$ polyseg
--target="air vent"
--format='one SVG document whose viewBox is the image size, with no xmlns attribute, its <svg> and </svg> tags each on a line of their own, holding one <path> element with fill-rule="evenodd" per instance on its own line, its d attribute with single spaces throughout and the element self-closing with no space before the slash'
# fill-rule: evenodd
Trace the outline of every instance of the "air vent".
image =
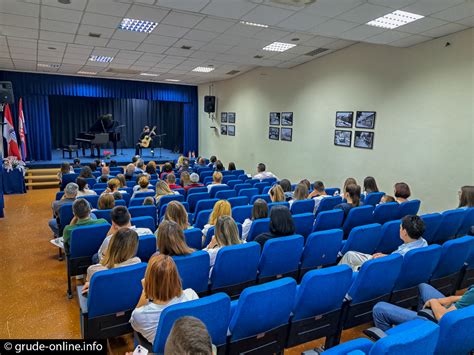
<svg viewBox="0 0 474 355">
<path fill-rule="evenodd" d="M 91 32 L 90 31 L 89 36 L 95 38 L 100 38 L 101 36 L 101 34 L 99 33 L 95 33 Z"/>
<path fill-rule="evenodd" d="M 318 48 L 318 49 L 311 51 L 305 54 L 305 55 L 310 56 L 315 56 L 329 50 L 330 49 L 324 48 Z"/>
<path fill-rule="evenodd" d="M 259 59 L 261 59 L 265 56 L 259 55 L 255 55 L 254 58 Z"/>
<path fill-rule="evenodd" d="M 234 75 L 240 72 L 239 70 L 232 70 L 226 73 L 228 75 Z"/>
<path fill-rule="evenodd" d="M 269 1 L 277 4 L 286 5 L 297 7 L 302 7 L 306 6 L 315 2 L 317 0 L 271 0 Z"/>
<path fill-rule="evenodd" d="M 112 68 L 110 68 L 106 70 L 107 73 L 122 74 L 126 74 L 135 75 L 141 73 L 141 71 L 128 69 Z"/>
<path fill-rule="evenodd" d="M 180 49 L 189 50 L 193 47 L 184 45 L 180 47 L 182 48 Z"/>
</svg>

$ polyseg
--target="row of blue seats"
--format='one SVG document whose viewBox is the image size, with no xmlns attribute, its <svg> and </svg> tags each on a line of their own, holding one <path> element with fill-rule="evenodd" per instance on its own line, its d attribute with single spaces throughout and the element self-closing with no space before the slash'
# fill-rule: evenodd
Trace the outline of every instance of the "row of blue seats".
<svg viewBox="0 0 474 355">
<path fill-rule="evenodd" d="M 253 287 L 257 268 L 262 257 L 257 243 L 226 247 L 219 251 L 211 277 L 211 289 L 215 292 L 222 291 L 233 297 L 238 287 L 242 292 L 238 300 L 233 302 L 230 312 L 220 310 L 215 304 L 204 313 L 200 312 L 206 303 L 218 299 L 225 299 L 230 302 L 229 296 L 218 293 L 200 300 L 169 307 L 163 312 L 153 347 L 153 352 L 161 352 L 167 334 L 161 334 L 167 312 L 171 313 L 176 309 L 182 309 L 180 316 L 189 315 L 207 319 L 213 314 L 213 325 L 205 322 L 217 347 L 229 347 L 240 352 L 255 349 L 266 352 L 280 352 L 285 347 L 290 347 L 327 336 L 326 345 L 331 346 L 338 343 L 341 331 L 370 321 L 373 306 L 380 301 L 388 301 L 406 307 L 416 305 L 418 296 L 417 285 L 427 281 L 447 295 L 453 294 L 465 263 L 469 256 L 470 267 L 474 266 L 474 237 L 463 237 L 446 243 L 442 246 L 431 246 L 410 251 L 404 257 L 393 255 L 365 262 L 359 273 L 354 273 L 346 266 L 331 267 L 307 272 L 297 289 L 295 279 L 285 278 Z M 146 264 L 96 273 L 92 278 L 88 300 L 81 300 L 83 332 L 83 338 L 99 338 L 111 336 L 110 331 L 129 331 L 128 318 L 141 292 L 140 283 Z M 189 279 L 194 279 L 199 268 L 197 260 L 204 257 L 204 252 L 196 252 L 186 257 L 174 257 L 185 289 Z M 213 332 L 218 325 L 223 325 L 221 336 Z M 273 241 L 269 241 L 264 248 L 272 249 Z M 114 321 L 124 327 L 109 327 Z M 226 338 L 227 328 L 231 334 L 230 338 Z M 109 326 L 103 327 L 105 317 Z M 224 325 L 217 319 L 225 318 Z M 286 276 L 281 273 L 274 278 Z M 111 294 L 119 296 L 120 302 Z"/>
</svg>

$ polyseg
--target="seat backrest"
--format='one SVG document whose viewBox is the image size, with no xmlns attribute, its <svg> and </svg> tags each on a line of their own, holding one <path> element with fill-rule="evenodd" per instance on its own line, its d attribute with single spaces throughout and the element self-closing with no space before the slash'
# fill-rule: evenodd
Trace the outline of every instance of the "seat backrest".
<svg viewBox="0 0 474 355">
<path fill-rule="evenodd" d="M 96 182 L 94 186 L 95 189 L 101 188 L 105 188 L 103 189 L 107 188 L 107 185 L 109 184 L 105 183 L 98 183 Z"/>
<path fill-rule="evenodd" d="M 211 241 L 215 233 L 215 226 L 211 226 L 207 231 L 203 245 L 204 248 L 206 248 Z M 242 224 L 237 222 L 236 221 L 237 230 L 238 228 L 239 238 L 242 239 Z"/>
<path fill-rule="evenodd" d="M 266 186 L 265 188 L 264 186 L 264 190 L 263 188 L 262 194 L 268 194 L 271 188 L 271 186 Z"/>
<path fill-rule="evenodd" d="M 312 213 L 301 213 L 303 214 L 299 214 L 293 215 L 293 219 L 295 227 L 295 233 L 301 235 L 306 238 L 312 231 L 314 219 L 314 214 Z"/>
<path fill-rule="evenodd" d="M 268 211 L 270 212 L 272 207 L 277 206 L 284 206 L 288 208 L 289 208 L 289 203 L 287 202 L 270 202 L 272 203 L 268 203 Z"/>
<path fill-rule="evenodd" d="M 296 287 L 296 281 L 291 278 L 284 278 L 279 280 L 256 286 L 246 288 L 241 294 L 232 317 L 230 321 L 229 328 L 231 335 L 231 340 L 236 340 L 257 335 L 275 328 L 288 322 L 294 303 Z"/>
<path fill-rule="evenodd" d="M 55 199 L 56 201 L 60 200 L 63 196 L 64 195 L 64 191 L 58 191 L 57 193 L 56 191 Z"/>
<path fill-rule="evenodd" d="M 314 210 L 315 201 L 312 199 L 308 199 L 304 200 L 298 200 L 293 202 L 290 208 L 290 210 L 293 215 L 305 213 L 309 213 L 313 214 Z"/>
<path fill-rule="evenodd" d="M 240 191 L 240 190 L 245 189 L 252 188 L 252 185 L 249 183 L 241 183 L 239 184 L 238 184 L 233 187 L 235 191 L 236 191 L 238 195 Z"/>
<path fill-rule="evenodd" d="M 474 323 L 474 305 L 470 306 L 446 313 L 439 322 L 440 330 L 439 338 L 434 355 L 457 354 L 467 354 L 474 349 L 474 339 L 473 335 Z"/>
<path fill-rule="evenodd" d="M 304 243 L 304 238 L 300 235 L 294 235 L 290 236 L 271 239 L 265 243 L 260 259 L 258 268 L 259 274 L 259 278 L 262 278 L 270 276 L 281 275 L 298 270 L 298 266 L 302 255 Z"/>
<path fill-rule="evenodd" d="M 77 173 L 69 173 L 67 174 L 63 174 L 62 176 L 60 190 L 61 188 L 61 192 L 65 188 L 67 184 L 71 182 L 75 182 L 78 176 L 80 175 Z"/>
<path fill-rule="evenodd" d="M 237 206 L 232 208 L 232 216 L 235 221 L 241 223 L 243 223 L 246 219 L 251 217 L 252 210 L 253 206 L 251 205 L 247 205 L 243 206 Z"/>
<path fill-rule="evenodd" d="M 209 210 L 204 210 L 200 211 L 197 214 L 195 218 L 194 227 L 202 230 L 207 223 L 208 223 L 209 217 L 212 212 L 212 209 L 207 209 Z"/>
<path fill-rule="evenodd" d="M 70 258 L 74 258 L 86 256 L 91 256 L 95 254 L 98 250 L 110 229 L 111 225 L 107 223 L 103 224 L 99 224 L 84 226 L 79 226 L 73 229 L 71 233 L 70 244 Z"/>
<path fill-rule="evenodd" d="M 246 172 L 242 169 L 239 169 L 232 171 L 232 174 L 238 177 L 240 177 L 242 175 L 246 176 L 245 173 Z"/>
<path fill-rule="evenodd" d="M 425 224 L 425 231 L 423 235 L 423 237 L 429 244 L 433 243 L 438 229 L 442 221 L 442 217 L 440 213 L 430 213 L 432 214 L 427 214 L 419 216 L 423 219 L 423 220 Z"/>
<path fill-rule="evenodd" d="M 354 251 L 367 254 L 373 254 L 380 242 L 382 236 L 381 231 L 382 228 L 380 224 L 374 223 L 375 224 L 364 225 L 356 227 L 352 229 L 347 240 L 344 244 L 342 249 L 340 250 L 343 255 L 349 251 Z"/>
<path fill-rule="evenodd" d="M 249 198 L 249 201 L 252 196 L 258 195 L 259 191 L 257 188 L 245 188 L 247 189 L 242 189 L 238 192 L 238 196 L 245 196 Z"/>
<path fill-rule="evenodd" d="M 215 193 L 215 198 L 222 199 L 228 199 L 234 197 L 238 196 L 237 195 L 236 191 L 232 189 L 226 189 L 228 190 L 223 190 L 217 191 L 216 195 Z"/>
<path fill-rule="evenodd" d="M 200 171 L 199 176 L 200 174 L 200 181 L 203 182 L 205 178 L 210 177 L 211 177 L 212 180 L 212 176 L 214 172 L 215 171 L 211 171 L 207 170 L 205 171 Z"/>
<path fill-rule="evenodd" d="M 243 181 L 250 180 L 250 176 L 249 178 L 246 174 L 240 174 L 239 173 L 238 178 L 241 182 Z"/>
<path fill-rule="evenodd" d="M 135 194 L 135 198 L 153 197 L 154 197 L 156 193 L 153 191 L 148 191 L 146 192 L 136 192 Z M 163 195 L 162 199 L 164 197 Z"/>
<path fill-rule="evenodd" d="M 263 181 L 262 182 L 258 182 L 253 185 L 253 187 L 258 189 L 259 192 L 257 193 L 261 194 L 263 193 L 263 189 L 268 186 L 272 186 L 271 185 L 269 182 Z"/>
<path fill-rule="evenodd" d="M 200 193 L 204 192 L 206 193 L 208 192 L 207 187 L 194 187 L 187 190 L 187 196 L 189 196 L 196 193 Z"/>
<path fill-rule="evenodd" d="M 349 266 L 345 265 L 336 266 L 310 271 L 304 275 L 298 288 L 293 309 L 293 322 L 311 317 L 315 317 L 341 308 L 345 296 L 352 282 L 352 271 Z"/>
<path fill-rule="evenodd" d="M 253 205 L 253 204 L 256 200 L 260 198 L 261 199 L 265 200 L 267 203 L 271 203 L 271 199 L 269 195 L 267 194 L 257 194 L 259 195 L 254 195 L 250 200 L 250 204 Z"/>
<path fill-rule="evenodd" d="M 379 243 L 376 249 L 376 251 L 381 253 L 388 254 L 392 252 L 398 248 L 403 242 L 400 237 L 400 226 L 401 220 L 395 220 L 385 223 L 382 227 L 381 234 L 381 238 Z"/>
<path fill-rule="evenodd" d="M 249 242 L 254 240 L 258 235 L 269 231 L 270 218 L 263 218 L 253 221 L 252 223 L 247 237 L 247 241 Z"/>
<path fill-rule="evenodd" d="M 232 209 L 234 207 L 241 206 L 245 206 L 249 204 L 249 200 L 247 196 L 240 196 L 238 197 L 232 197 L 227 200 L 231 205 Z"/>
<path fill-rule="evenodd" d="M 169 204 L 167 203 L 162 205 L 159 211 L 159 214 L 160 218 L 164 216 L 166 212 L 166 210 Z M 188 213 L 189 213 L 189 206 L 188 202 L 180 202 Z"/>
<path fill-rule="evenodd" d="M 171 195 L 166 195 L 161 197 L 158 202 L 157 206 L 158 210 L 164 205 L 167 204 L 172 201 L 184 202 L 184 196 L 180 194 L 175 194 Z"/>
<path fill-rule="evenodd" d="M 133 265 L 115 268 L 94 273 L 91 277 L 87 300 L 88 310 L 88 317 L 93 318 L 104 315 L 114 314 L 128 310 L 134 309 L 139 299 L 142 292 L 142 286 L 141 281 L 144 277 L 145 272 L 147 265 L 146 263 L 139 263 Z"/>
<path fill-rule="evenodd" d="M 210 198 L 214 198 L 216 193 L 219 191 L 230 190 L 231 188 L 229 186 L 225 185 L 217 185 L 213 186 L 211 185 L 212 187 L 210 189 Z"/>
<path fill-rule="evenodd" d="M 336 264 L 337 259 L 343 237 L 343 232 L 339 229 L 333 229 L 322 231 L 314 232 L 309 235 L 306 241 L 301 260 L 301 269 L 315 268 L 321 266 Z"/>
<path fill-rule="evenodd" d="M 243 182 L 243 181 L 239 179 L 234 179 L 236 180 L 229 180 L 227 183 L 227 184 L 230 188 L 234 188 L 236 185 L 244 183 Z"/>
<path fill-rule="evenodd" d="M 222 183 L 225 184 L 227 184 L 228 181 L 234 180 L 238 179 L 238 177 L 232 174 L 228 174 L 230 175 L 224 175 L 222 179 Z"/>
<path fill-rule="evenodd" d="M 323 211 L 325 211 L 332 210 L 334 207 L 342 202 L 342 200 L 341 196 L 332 196 L 330 197 L 322 198 L 317 209 L 316 214 L 318 214 Z"/>
<path fill-rule="evenodd" d="M 332 209 L 334 210 L 324 211 L 317 214 L 315 222 L 313 226 L 313 232 L 334 229 L 338 229 L 342 227 L 344 216 L 344 212 L 339 209 Z"/>
<path fill-rule="evenodd" d="M 102 218 L 108 221 L 108 223 L 112 224 L 111 217 L 111 213 L 112 209 L 109 209 L 105 210 L 96 210 L 93 212 L 96 216 L 98 219 Z"/>
<path fill-rule="evenodd" d="M 147 235 L 139 236 L 139 243 L 137 252 L 137 256 L 144 262 L 147 262 L 156 251 L 157 250 L 156 241 L 156 236 L 152 234 L 151 235 Z"/>
<path fill-rule="evenodd" d="M 470 253 L 470 248 L 474 239 L 474 237 L 468 236 L 463 237 L 445 242 L 441 247 L 441 255 L 438 264 L 433 272 L 432 279 L 436 279 L 450 275 L 457 272 L 462 268 Z"/>
<path fill-rule="evenodd" d="M 142 217 L 137 217 L 131 218 L 131 224 L 137 228 L 147 228 L 151 230 L 153 232 L 155 232 L 156 228 L 153 217 L 148 216 L 140 216 Z"/>
<path fill-rule="evenodd" d="M 375 207 L 373 214 L 374 214 L 374 222 L 376 223 L 383 224 L 390 221 L 398 219 L 399 211 L 399 204 L 395 202 L 391 202 L 387 203 L 383 203 L 376 206 Z"/>
<path fill-rule="evenodd" d="M 335 192 L 340 193 L 340 188 L 325 188 L 325 191 L 327 195 L 334 196 Z"/>
<path fill-rule="evenodd" d="M 86 196 L 81 196 L 77 198 L 82 198 L 88 201 L 91 207 L 93 208 L 97 208 L 97 205 L 99 197 L 98 195 L 84 195 Z"/>
<path fill-rule="evenodd" d="M 251 184 L 253 186 L 255 184 L 260 182 L 260 180 L 258 179 L 252 178 L 245 181 L 245 183 Z"/>
<path fill-rule="evenodd" d="M 201 200 L 205 200 L 210 198 L 210 196 L 208 192 L 195 192 L 191 194 L 188 192 L 187 201 L 189 204 L 190 212 L 194 213 L 196 206 L 197 203 Z M 195 189 L 193 189 L 189 190 L 190 191 Z"/>
<path fill-rule="evenodd" d="M 373 213 L 374 207 L 370 205 L 366 206 L 355 207 L 350 210 L 345 221 L 344 220 L 343 229 L 345 235 L 348 235 L 353 228 L 359 226 L 373 223 Z M 324 201 L 325 199 L 321 200 Z"/>
<path fill-rule="evenodd" d="M 59 211 L 60 229 L 61 233 L 60 233 L 62 236 L 62 230 L 63 230 L 65 226 L 69 225 L 74 216 L 72 210 L 72 203 L 67 203 L 60 206 Z"/>
<path fill-rule="evenodd" d="M 199 299 L 169 306 L 164 309 L 161 315 L 152 349 L 153 353 L 163 354 L 167 338 L 176 320 L 185 316 L 191 316 L 199 319 L 204 323 L 212 340 L 212 343 L 219 346 L 225 344 L 230 314 L 230 297 L 223 293 L 218 293 L 213 295 Z"/>
<path fill-rule="evenodd" d="M 461 236 L 468 234 L 472 226 L 474 226 L 474 207 L 470 207 L 472 208 L 467 208 L 466 211 L 464 219 L 456 234 L 456 235 Z"/>
<path fill-rule="evenodd" d="M 148 197 L 135 197 L 130 199 L 129 204 L 130 207 L 135 206 L 139 206 L 143 205 L 144 200 Z"/>
<path fill-rule="evenodd" d="M 129 180 L 131 181 L 126 181 L 126 186 L 132 188 L 136 185 L 137 185 L 136 181 L 134 180 Z"/>
<path fill-rule="evenodd" d="M 400 219 L 407 215 L 417 215 L 421 204 L 421 200 L 412 200 L 401 203 L 399 207 L 399 214 L 398 218 Z"/>
<path fill-rule="evenodd" d="M 215 204 L 220 200 L 217 199 L 207 199 L 203 200 L 199 200 L 196 205 L 196 207 L 194 213 L 197 214 L 201 211 L 204 210 L 213 209 Z"/>
<path fill-rule="evenodd" d="M 184 197 L 185 195 L 186 197 L 186 192 L 184 188 L 176 188 L 172 190 L 175 192 L 177 192 Z M 176 183 L 178 184 L 179 182 L 177 181 Z"/>
<path fill-rule="evenodd" d="M 380 203 L 381 198 L 386 194 L 383 192 L 373 192 L 366 195 L 364 201 L 364 205 L 370 205 L 375 206 Z"/>
<path fill-rule="evenodd" d="M 435 235 L 434 242 L 438 243 L 442 243 L 454 237 L 461 226 L 464 220 L 467 211 L 464 209 L 457 209 L 453 210 L 449 210 L 442 213 L 442 220 L 440 225 Z"/>
<path fill-rule="evenodd" d="M 425 247 L 411 250 L 404 255 L 404 257 L 400 274 L 395 284 L 394 291 L 401 290 L 408 288 L 413 287 L 422 283 L 427 283 L 430 279 L 433 272 L 439 261 L 441 254 L 441 247 L 437 245 L 433 245 Z"/>
<path fill-rule="evenodd" d="M 137 206 L 129 207 L 129 212 L 131 216 L 132 217 L 149 216 L 153 218 L 155 222 L 155 226 L 157 223 L 156 224 L 157 214 L 157 210 L 156 206 L 152 205 L 147 205 L 143 206 Z"/>
<path fill-rule="evenodd" d="M 182 281 L 182 285 L 183 289 L 191 288 L 197 293 L 207 291 L 208 287 L 210 264 L 210 260 L 209 253 L 203 250 L 199 250 L 185 256 L 172 256 L 175 262 Z"/>
<path fill-rule="evenodd" d="M 257 270 L 260 254 L 260 244 L 253 242 L 248 242 L 248 243 L 223 247 L 218 251 L 210 279 L 211 283 L 211 289 L 240 284 L 249 281 L 256 280 Z"/>
<path fill-rule="evenodd" d="M 122 199 L 118 200 L 115 200 L 115 206 L 127 206 L 127 204 L 126 200 Z"/>
<path fill-rule="evenodd" d="M 348 293 L 352 299 L 352 303 L 355 304 L 373 299 L 390 293 L 394 286 L 395 282 L 399 275 L 403 261 L 403 257 L 399 254 L 393 254 L 384 257 L 370 260 L 363 263 L 357 276 L 349 289 Z"/>
<path fill-rule="evenodd" d="M 198 228 L 192 228 L 184 230 L 184 234 L 185 240 L 187 245 L 191 248 L 198 250 L 202 249 L 202 239 L 203 233 L 202 235 L 202 230 Z"/>
</svg>

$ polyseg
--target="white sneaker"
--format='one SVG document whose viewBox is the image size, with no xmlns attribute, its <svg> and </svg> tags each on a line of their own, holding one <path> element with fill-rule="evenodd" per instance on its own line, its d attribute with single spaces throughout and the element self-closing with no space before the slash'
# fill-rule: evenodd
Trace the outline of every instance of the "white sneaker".
<svg viewBox="0 0 474 355">
<path fill-rule="evenodd" d="M 57 247 L 62 248 L 60 249 L 64 249 L 64 242 L 63 237 L 59 237 L 61 238 L 55 238 L 51 240 L 50 239 L 50 243 Z"/>
</svg>

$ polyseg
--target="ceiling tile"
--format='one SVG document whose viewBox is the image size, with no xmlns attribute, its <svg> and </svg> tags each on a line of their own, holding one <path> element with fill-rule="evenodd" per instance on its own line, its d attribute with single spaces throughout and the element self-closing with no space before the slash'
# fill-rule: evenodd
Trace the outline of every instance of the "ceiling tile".
<svg viewBox="0 0 474 355">
<path fill-rule="evenodd" d="M 383 44 L 387 44 L 401 39 L 409 36 L 411 35 L 407 33 L 390 30 L 363 40 L 370 43 Z"/>
<path fill-rule="evenodd" d="M 193 53 L 193 58 L 196 59 L 201 59 L 206 60 L 211 59 L 215 57 L 216 53 L 225 53 L 223 52 L 213 52 L 205 50 L 200 50 Z M 204 46 L 203 48 L 205 48 Z"/>
<path fill-rule="evenodd" d="M 131 41 L 119 40 L 112 39 L 108 42 L 107 47 L 119 49 L 132 50 L 136 49 L 138 47 L 139 43 Z"/>
<path fill-rule="evenodd" d="M 148 34 L 139 32 L 117 29 L 112 37 L 114 39 L 130 41 L 141 42 L 146 38 Z"/>
<path fill-rule="evenodd" d="M 156 5 L 180 10 L 184 10 L 194 12 L 198 12 L 207 5 L 210 1 L 211 0 L 191 0 L 193 1 L 187 0 L 158 0 L 157 2 L 156 0 Z"/>
<path fill-rule="evenodd" d="M 27 16 L 38 17 L 39 15 L 40 6 L 36 4 L 29 3 L 11 0 L 1 0 L 0 12 L 5 13 Z"/>
<path fill-rule="evenodd" d="M 63 33 L 74 34 L 77 32 L 78 24 L 69 22 L 57 21 L 45 19 L 41 19 L 40 25 L 40 29 L 44 31 L 50 31 Z"/>
<path fill-rule="evenodd" d="M 297 44 L 300 43 L 316 38 L 314 35 L 300 32 L 293 32 L 281 38 L 280 41 L 285 42 L 293 42 Z M 300 39 L 298 41 L 294 41 L 292 40 L 296 38 Z"/>
<path fill-rule="evenodd" d="M 214 0 L 199 12 L 202 13 L 226 18 L 239 19 L 257 6 L 257 5 L 244 0 L 229 0 L 225 1 L 219 0 Z"/>
<path fill-rule="evenodd" d="M 82 11 L 84 10 L 87 3 L 87 0 L 76 0 L 72 1 L 68 4 L 63 4 L 56 0 L 42 0 L 42 4 L 44 5 L 48 5 L 63 8 L 78 10 Z"/>
<path fill-rule="evenodd" d="M 0 25 L 13 26 L 28 28 L 33 29 L 38 29 L 39 27 L 39 20 L 40 19 L 26 16 L 21 16 L 17 15 L 0 13 Z"/>
<path fill-rule="evenodd" d="M 41 6 L 41 18 L 49 19 L 54 20 L 60 19 L 65 22 L 79 23 L 84 12 L 55 7 L 47 6 Z"/>
<path fill-rule="evenodd" d="M 161 35 L 171 37 L 180 38 L 191 29 L 188 28 L 175 26 L 163 24 L 159 24 L 155 29 L 153 32 L 153 35 Z"/>
<path fill-rule="evenodd" d="M 336 36 L 346 31 L 357 26 L 357 24 L 355 23 L 336 19 L 332 19 L 317 26 L 307 31 L 324 36 Z"/>
<path fill-rule="evenodd" d="M 212 42 L 200 48 L 201 51 L 215 53 L 224 53 L 230 49 L 231 47 L 232 49 L 232 45 L 226 45 L 218 43 Z M 193 56 L 195 55 L 194 53 Z"/>
<path fill-rule="evenodd" d="M 192 14 L 180 13 L 175 11 L 171 11 L 162 21 L 161 23 L 174 26 L 192 28 L 203 19 L 203 16 L 191 15 Z"/>
<path fill-rule="evenodd" d="M 96 26 L 100 24 L 101 27 L 104 27 L 116 29 L 119 25 L 121 21 L 122 17 L 117 17 L 98 14 L 86 12 L 83 17 L 82 20 L 82 24 L 92 25 Z"/>
<path fill-rule="evenodd" d="M 260 5 L 241 18 L 242 20 L 262 24 L 271 25 L 275 25 L 285 19 L 292 15 L 295 12 L 279 8 L 264 5 Z"/>
<path fill-rule="evenodd" d="M 417 34 L 442 25 L 447 24 L 447 22 L 442 20 L 429 17 L 425 17 L 405 25 L 398 27 L 398 31 L 402 32 L 406 32 L 414 34 Z"/>
<path fill-rule="evenodd" d="M 340 0 L 336 1 L 332 0 L 319 0 L 314 3 L 306 7 L 302 11 L 306 13 L 314 14 L 319 16 L 323 16 L 334 17 L 340 14 L 350 10 L 366 2 L 365 0 Z"/>
<path fill-rule="evenodd" d="M 132 6 L 127 13 L 125 17 L 134 19 L 147 20 L 147 21 L 160 22 L 169 12 L 169 10 L 162 9 L 154 7 L 146 6 L 132 5 Z"/>
<path fill-rule="evenodd" d="M 313 46 L 317 48 L 323 47 L 330 43 L 332 43 L 336 41 L 337 40 L 336 38 L 320 36 L 317 36 L 307 41 L 303 41 L 302 44 L 309 46 Z"/>
<path fill-rule="evenodd" d="M 278 24 L 278 27 L 280 27 L 291 30 L 305 31 L 309 29 L 330 19 L 329 17 L 319 16 L 313 14 L 298 12 L 289 17 Z"/>
<path fill-rule="evenodd" d="M 12 36 L 8 36 L 7 38 L 8 44 L 10 48 L 13 47 L 32 48 L 36 50 L 38 45 L 37 46 L 38 41 L 34 39 L 31 39 L 19 38 Z"/>
<path fill-rule="evenodd" d="M 472 1 L 470 2 L 465 2 L 456 6 L 454 6 L 445 10 L 435 13 L 430 16 L 442 19 L 447 21 L 454 22 L 466 18 L 466 17 L 474 15 L 474 2 Z"/>
<path fill-rule="evenodd" d="M 221 33 L 225 31 L 236 23 L 233 21 L 207 17 L 195 26 L 195 29 L 214 32 Z"/>
<path fill-rule="evenodd" d="M 69 57 L 65 57 L 64 59 L 63 57 L 63 63 L 72 64 L 85 64 L 87 62 L 87 58 L 86 60 L 78 58 Z"/>
<path fill-rule="evenodd" d="M 104 46 L 108 43 L 108 39 L 106 38 L 95 38 L 87 36 L 76 35 L 74 43 L 86 45 L 99 46 Z"/>
<path fill-rule="evenodd" d="M 160 54 L 166 51 L 169 48 L 166 46 L 162 46 L 149 44 L 143 43 L 137 48 L 137 50 L 145 52 L 155 53 L 156 54 Z"/>
<path fill-rule="evenodd" d="M 411 36 L 392 42 L 389 44 L 390 46 L 403 47 L 408 47 L 427 41 L 432 39 L 431 37 L 427 37 L 419 35 L 411 35 Z"/>
<path fill-rule="evenodd" d="M 385 15 L 394 11 L 392 9 L 384 6 L 374 5 L 366 3 L 355 8 L 349 11 L 339 15 L 337 18 L 342 20 L 349 21 L 361 24 L 366 23 L 377 18 Z"/>
<path fill-rule="evenodd" d="M 118 50 L 116 49 L 102 47 L 95 47 L 92 53 L 92 55 L 107 56 L 115 57 L 116 54 L 117 56 Z"/>
<path fill-rule="evenodd" d="M 400 9 L 404 7 L 415 3 L 418 0 L 369 0 L 368 2 L 375 5 L 378 5 L 390 7 L 393 9 Z"/>
<path fill-rule="evenodd" d="M 433 37 L 440 37 L 457 32 L 467 29 L 468 27 L 459 24 L 453 23 L 448 23 L 448 24 L 438 27 L 432 29 L 424 32 L 423 31 L 422 35 Z"/>
<path fill-rule="evenodd" d="M 418 0 L 417 2 L 411 5 L 406 6 L 401 10 L 427 16 L 435 13 L 464 2 L 466 0 Z"/>
<path fill-rule="evenodd" d="M 474 27 L 474 16 L 471 16 L 458 21 L 457 22 L 461 24 L 465 25 L 469 27 Z"/>
<path fill-rule="evenodd" d="M 182 39 L 180 40 L 179 40 L 172 46 L 179 48 L 183 46 L 187 46 L 191 47 L 193 51 L 199 49 L 208 43 L 206 42 L 196 41 L 192 40 Z"/>
<path fill-rule="evenodd" d="M 123 17 L 127 12 L 130 6 L 131 5 L 112 0 L 102 0 L 98 1 L 97 0 L 93 1 L 89 1 L 86 10 L 88 12 L 101 14 L 115 16 Z"/>
<path fill-rule="evenodd" d="M 370 37 L 387 31 L 386 29 L 372 26 L 369 26 L 364 24 L 354 28 L 350 30 L 339 35 L 340 38 L 357 41 L 362 41 Z"/>
<path fill-rule="evenodd" d="M 144 42 L 145 43 L 168 46 L 171 46 L 179 39 L 175 38 L 166 36 L 156 35 L 152 35 L 152 34 L 148 36 Z"/>
<path fill-rule="evenodd" d="M 279 40 L 285 36 L 288 35 L 288 32 L 274 29 L 266 28 L 268 29 L 263 29 L 263 30 L 256 33 L 253 37 L 253 38 L 265 40 L 270 41 L 275 41 Z"/>
<path fill-rule="evenodd" d="M 90 33 L 101 34 L 100 38 L 109 38 L 114 34 L 115 30 L 115 29 L 96 26 L 88 25 L 80 25 L 77 34 L 85 36 L 89 36 Z"/>
<path fill-rule="evenodd" d="M 38 37 L 38 32 L 37 30 L 18 27 L 0 25 L 0 33 L 7 36 L 12 36 L 16 37 L 25 38 L 37 39 Z"/>
<path fill-rule="evenodd" d="M 114 57 L 117 59 L 120 58 L 132 60 L 134 61 L 138 59 L 142 56 L 144 55 L 144 53 L 130 50 L 120 50 L 118 54 Z"/>
<path fill-rule="evenodd" d="M 194 29 L 185 34 L 184 38 L 191 40 L 201 41 L 203 42 L 207 42 L 212 40 L 218 36 L 218 34 L 214 32 L 198 30 Z"/>
<path fill-rule="evenodd" d="M 89 54 L 92 52 L 93 48 L 92 46 L 88 46 L 75 44 L 67 44 L 66 50 L 67 52 L 76 53 L 80 53 Z"/>
<path fill-rule="evenodd" d="M 191 56 L 194 51 L 192 50 L 186 50 L 178 48 L 171 47 L 164 53 L 167 55 L 171 55 L 187 57 Z"/>
<path fill-rule="evenodd" d="M 330 43 L 324 46 L 325 48 L 332 49 L 336 50 L 344 48 L 356 43 L 357 42 L 346 40 L 337 40 L 337 41 Z"/>
<path fill-rule="evenodd" d="M 260 27 L 250 26 L 238 23 L 237 24 L 233 26 L 224 32 L 224 35 L 238 36 L 245 37 L 252 37 L 258 32 L 262 30 L 262 28 Z"/>
</svg>

